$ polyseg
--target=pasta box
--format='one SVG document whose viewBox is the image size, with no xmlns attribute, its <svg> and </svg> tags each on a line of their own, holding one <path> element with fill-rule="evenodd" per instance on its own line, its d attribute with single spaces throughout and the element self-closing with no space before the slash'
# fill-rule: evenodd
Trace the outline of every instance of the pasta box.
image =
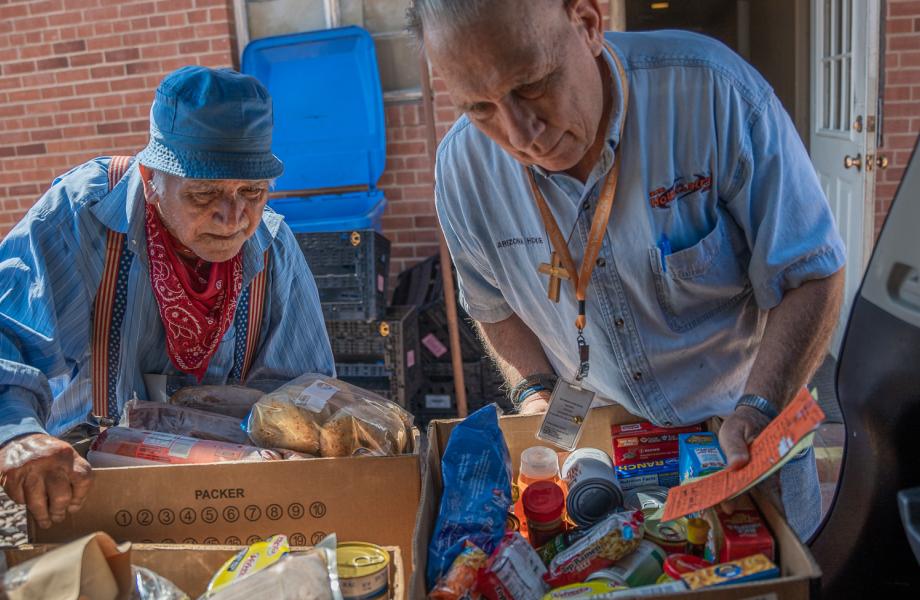
<svg viewBox="0 0 920 600">
<path fill-rule="evenodd" d="M 776 554 L 779 577 L 767 580 L 721 586 L 717 588 L 671 594 L 663 597 L 688 598 L 711 600 L 739 600 L 755 598 L 779 598 L 795 600 L 804 600 L 817 593 L 821 573 L 809 550 L 802 544 L 775 507 L 762 497 L 754 493 L 753 497 L 776 541 Z M 429 448 L 424 458 L 426 469 L 422 484 L 421 499 L 415 527 L 412 576 L 409 589 L 409 598 L 425 598 L 425 573 L 427 565 L 427 550 L 436 522 L 442 492 L 441 459 L 452 431 L 461 420 L 433 420 L 429 425 L 428 434 Z M 640 420 L 617 405 L 592 409 L 588 414 L 578 446 L 598 448 L 612 455 L 611 425 L 636 424 Z M 535 438 L 543 415 L 513 415 L 501 417 L 499 424 L 510 452 L 514 477 L 518 473 L 521 452 L 528 447 L 547 444 Z M 708 428 L 713 429 L 717 426 L 713 421 Z"/>
</svg>

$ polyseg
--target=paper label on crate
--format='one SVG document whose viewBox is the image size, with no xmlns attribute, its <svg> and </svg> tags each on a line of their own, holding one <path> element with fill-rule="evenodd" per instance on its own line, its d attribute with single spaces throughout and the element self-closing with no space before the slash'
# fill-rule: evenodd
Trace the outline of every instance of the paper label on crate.
<svg viewBox="0 0 920 600">
<path fill-rule="evenodd" d="M 432 333 L 429 333 L 421 339 L 421 343 L 438 359 L 448 352 L 448 348 Z"/>
<path fill-rule="evenodd" d="M 701 511 L 741 494 L 778 470 L 801 451 L 809 446 L 815 430 L 825 418 L 824 413 L 807 389 L 803 388 L 788 406 L 760 434 L 750 446 L 751 461 L 743 467 L 735 470 L 723 470 L 696 481 L 686 483 L 670 490 L 662 520 L 670 521 L 692 513 Z"/>
<path fill-rule="evenodd" d="M 415 354 L 414 350 L 409 350 L 406 354 L 406 369 L 412 368 L 415 364 Z"/>
<path fill-rule="evenodd" d="M 383 293 L 385 288 L 385 279 L 383 275 L 378 273 L 377 278 L 377 291 L 381 293 Z"/>
<path fill-rule="evenodd" d="M 450 395 L 442 394 L 429 394 L 425 396 L 425 405 L 426 409 L 447 410 L 451 408 L 451 399 Z"/>
<path fill-rule="evenodd" d="M 336 387 L 323 381 L 316 381 L 302 391 L 300 395 L 293 402 L 298 406 L 317 413 L 321 412 L 325 407 L 330 398 L 339 390 Z"/>
<path fill-rule="evenodd" d="M 573 450 L 577 444 L 589 409 L 595 397 L 595 393 L 560 378 L 557 382 L 552 395 L 549 406 L 538 431 L 537 438 L 553 444 L 565 450 Z"/>
</svg>

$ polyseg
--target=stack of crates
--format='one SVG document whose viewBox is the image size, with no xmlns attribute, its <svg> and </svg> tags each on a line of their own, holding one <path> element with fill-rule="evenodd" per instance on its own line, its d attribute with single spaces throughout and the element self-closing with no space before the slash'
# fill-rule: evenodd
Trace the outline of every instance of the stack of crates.
<svg viewBox="0 0 920 600">
<path fill-rule="evenodd" d="M 421 388 L 411 401 L 411 410 L 419 423 L 424 424 L 433 419 L 457 417 L 456 394 L 452 367 L 446 309 L 443 294 L 443 284 L 439 258 L 434 256 L 401 273 L 393 297 L 393 303 L 417 306 L 420 339 L 422 380 Z M 510 410 L 511 406 L 503 388 L 503 378 L 487 354 L 467 314 L 458 306 L 458 322 L 467 404 L 470 412 L 492 402 L 498 403 L 504 410 Z"/>
</svg>

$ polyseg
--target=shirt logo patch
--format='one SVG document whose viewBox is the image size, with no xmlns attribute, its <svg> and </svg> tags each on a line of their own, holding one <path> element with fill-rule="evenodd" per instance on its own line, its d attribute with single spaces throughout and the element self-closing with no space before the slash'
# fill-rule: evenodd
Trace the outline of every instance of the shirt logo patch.
<svg viewBox="0 0 920 600">
<path fill-rule="evenodd" d="M 525 238 L 516 237 L 503 240 L 497 242 L 496 245 L 498 249 L 503 249 L 518 246 L 525 246 L 540 245 L 544 244 L 543 238 L 539 236 L 530 236 Z"/>
<path fill-rule="evenodd" d="M 649 193 L 649 201 L 651 206 L 655 208 L 668 208 L 674 200 L 678 200 L 694 192 L 710 190 L 712 186 L 712 177 L 709 175 L 696 175 L 691 178 L 678 178 L 669 188 L 661 187 Z"/>
</svg>

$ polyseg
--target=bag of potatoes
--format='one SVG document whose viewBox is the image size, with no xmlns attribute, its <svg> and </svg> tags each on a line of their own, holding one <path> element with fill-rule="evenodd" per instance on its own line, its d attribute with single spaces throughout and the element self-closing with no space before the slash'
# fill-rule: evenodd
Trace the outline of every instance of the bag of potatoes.
<svg viewBox="0 0 920 600">
<path fill-rule="evenodd" d="M 253 407 L 247 421 L 247 432 L 252 442 L 259 447 L 291 450 L 319 457 L 340 457 L 357 455 L 390 456 L 412 451 L 412 416 L 396 404 L 373 393 L 336 379 L 316 374 L 308 374 L 300 377 L 259 399 Z"/>
</svg>

